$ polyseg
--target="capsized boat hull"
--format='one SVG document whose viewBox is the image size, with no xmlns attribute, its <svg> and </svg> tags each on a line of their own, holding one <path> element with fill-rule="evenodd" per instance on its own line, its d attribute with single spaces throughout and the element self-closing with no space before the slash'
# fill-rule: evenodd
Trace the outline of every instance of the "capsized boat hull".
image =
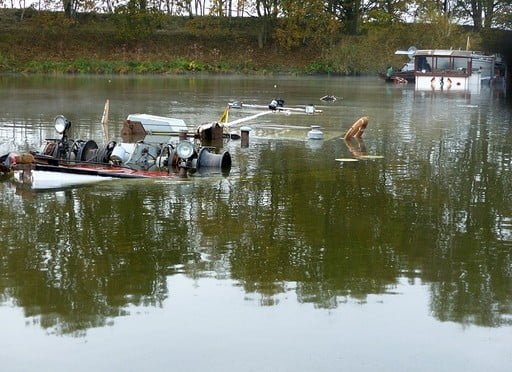
<svg viewBox="0 0 512 372">
<path fill-rule="evenodd" d="M 73 174 L 49 171 L 41 170 L 15 170 L 13 176 L 12 181 L 16 184 L 21 185 L 32 190 L 45 190 L 64 189 L 74 187 L 89 185 L 114 179 L 113 178 L 104 176 L 80 174 Z"/>
<path fill-rule="evenodd" d="M 93 176 L 106 178 L 156 178 L 163 177 L 168 178 L 174 176 L 167 171 L 140 170 L 107 164 L 90 164 L 85 163 L 81 164 L 58 165 L 42 164 L 35 164 L 34 169 L 36 170 L 52 172 L 63 174 Z"/>
<path fill-rule="evenodd" d="M 155 178 L 166 178 L 173 177 L 168 172 L 160 171 L 137 170 L 113 165 L 83 164 L 61 164 L 57 165 L 33 163 L 31 164 L 21 164 L 13 167 L 11 181 L 18 185 L 31 190 L 48 190 L 63 189 L 89 185 L 114 179 Z"/>
</svg>

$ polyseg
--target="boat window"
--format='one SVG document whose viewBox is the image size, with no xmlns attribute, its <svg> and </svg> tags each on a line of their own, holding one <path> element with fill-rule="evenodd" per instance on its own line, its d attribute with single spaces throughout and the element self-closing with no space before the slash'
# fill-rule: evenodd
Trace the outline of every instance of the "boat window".
<svg viewBox="0 0 512 372">
<path fill-rule="evenodd" d="M 439 56 L 435 58 L 435 66 L 434 71 L 439 72 L 460 73 L 465 74 L 469 71 L 468 60 L 467 58 L 461 58 L 445 56 Z"/>
<path fill-rule="evenodd" d="M 454 68 L 457 72 L 458 71 L 465 73 L 467 71 L 468 67 L 468 60 L 465 58 L 454 58 Z"/>
<path fill-rule="evenodd" d="M 418 71 L 427 72 L 431 71 L 431 64 L 430 64 L 425 56 L 417 56 L 415 59 L 416 66 L 416 70 Z"/>
<path fill-rule="evenodd" d="M 436 61 L 436 65 L 435 69 L 438 70 L 444 71 L 449 70 L 453 70 L 452 65 L 450 57 L 437 57 Z"/>
</svg>

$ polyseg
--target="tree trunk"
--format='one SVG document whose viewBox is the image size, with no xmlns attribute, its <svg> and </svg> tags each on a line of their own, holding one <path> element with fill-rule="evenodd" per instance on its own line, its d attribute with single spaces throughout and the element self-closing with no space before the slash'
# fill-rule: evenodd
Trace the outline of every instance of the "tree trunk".
<svg viewBox="0 0 512 372">
<path fill-rule="evenodd" d="M 63 0 L 63 4 L 64 12 L 67 17 L 72 18 L 73 16 L 73 11 L 74 7 L 73 4 L 73 0 Z"/>
<path fill-rule="evenodd" d="M 356 35 L 359 31 L 360 12 L 361 0 L 355 0 L 351 2 L 349 9 L 347 6 L 346 15 L 346 20 L 347 30 L 348 34 L 352 35 Z"/>
<path fill-rule="evenodd" d="M 484 12 L 484 22 L 483 27 L 489 30 L 492 26 L 493 21 L 494 17 L 494 2 L 492 1 L 488 1 L 485 3 Z"/>
<path fill-rule="evenodd" d="M 481 0 L 471 0 L 471 16 L 473 20 L 475 32 L 481 30 L 482 26 L 482 5 Z"/>
</svg>

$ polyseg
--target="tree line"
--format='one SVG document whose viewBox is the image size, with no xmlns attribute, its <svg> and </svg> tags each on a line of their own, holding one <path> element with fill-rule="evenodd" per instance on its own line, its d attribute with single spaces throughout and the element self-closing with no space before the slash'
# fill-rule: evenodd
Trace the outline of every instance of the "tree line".
<svg viewBox="0 0 512 372">
<path fill-rule="evenodd" d="M 0 6 L 7 8 L 33 8 L 37 10 L 63 11 L 69 18 L 81 13 L 147 12 L 190 17 L 201 16 L 236 17 L 256 17 L 271 23 L 279 18 L 295 20 L 295 27 L 326 31 L 335 27 L 347 34 L 355 35 L 359 32 L 362 23 L 390 24 L 404 22 L 414 22 L 433 23 L 445 18 L 454 23 L 472 26 L 475 31 L 492 28 L 506 30 L 512 29 L 512 0 L 126 0 L 0 0 Z"/>
</svg>

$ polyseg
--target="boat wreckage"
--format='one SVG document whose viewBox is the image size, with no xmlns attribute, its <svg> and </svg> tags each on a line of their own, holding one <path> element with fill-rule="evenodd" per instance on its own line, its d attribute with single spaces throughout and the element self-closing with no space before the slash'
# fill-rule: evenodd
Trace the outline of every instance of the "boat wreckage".
<svg viewBox="0 0 512 372">
<path fill-rule="evenodd" d="M 34 190 L 55 189 L 84 185 L 110 179 L 135 178 L 164 178 L 177 177 L 184 178 L 194 174 L 229 174 L 232 163 L 230 153 L 226 151 L 219 151 L 224 139 L 242 139 L 242 147 L 247 141 L 248 132 L 245 127 L 238 127 L 242 123 L 272 112 L 284 110 L 283 100 L 273 100 L 269 106 L 252 105 L 253 108 L 265 108 L 265 111 L 227 123 L 229 109 L 236 106 L 229 104 L 219 121 L 198 126 L 194 132 L 190 132 L 184 121 L 180 119 L 144 114 L 130 114 L 124 122 L 121 131 L 122 141 L 106 141 L 102 146 L 93 140 L 76 140 L 69 137 L 71 123 L 64 115 L 58 115 L 54 121 L 54 126 L 59 138 L 46 139 L 39 150 L 25 153 L 11 152 L 0 157 L 0 178 L 14 181 L 18 185 L 22 185 Z M 108 100 L 102 118 L 103 136 L 108 140 Z M 286 108 L 286 110 L 309 114 L 316 112 L 313 106 L 307 106 L 303 108 Z M 234 128 L 240 128 L 241 135 L 231 132 Z"/>
<path fill-rule="evenodd" d="M 100 146 L 93 140 L 76 140 L 69 138 L 71 122 L 62 115 L 56 116 L 54 126 L 60 138 L 46 139 L 40 150 L 25 153 L 11 152 L 0 157 L 0 173 L 3 178 L 10 178 L 18 184 L 23 184 L 34 189 L 45 189 L 62 188 L 118 178 L 153 178 L 184 177 L 202 171 L 228 174 L 231 167 L 231 157 L 228 151 L 215 153 L 216 146 L 201 146 L 201 141 L 211 137 L 215 131 L 222 133 L 220 125 L 211 125 L 191 135 L 182 120 L 142 114 L 144 115 L 130 115 L 124 123 L 122 137 L 130 142 L 109 141 Z M 168 137 L 169 141 L 157 141 Z M 177 135 L 177 141 L 170 140 Z M 155 137 L 154 132 L 161 135 Z"/>
</svg>

